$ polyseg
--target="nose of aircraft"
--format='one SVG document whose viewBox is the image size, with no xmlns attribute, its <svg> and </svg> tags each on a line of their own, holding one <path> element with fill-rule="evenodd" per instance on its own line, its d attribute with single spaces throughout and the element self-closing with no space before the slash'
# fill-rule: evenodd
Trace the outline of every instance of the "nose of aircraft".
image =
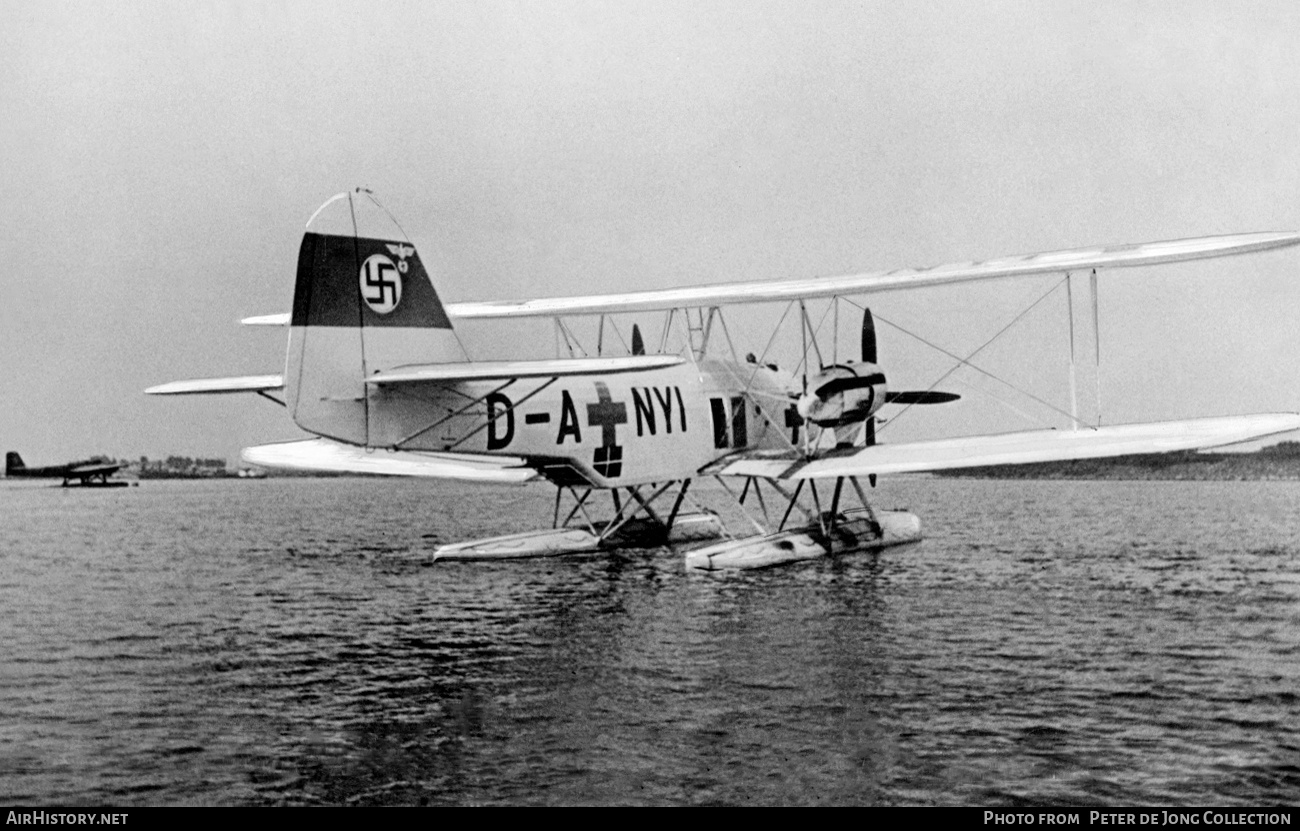
<svg viewBox="0 0 1300 831">
<path fill-rule="evenodd" d="M 816 424 L 837 419 L 843 410 L 843 393 L 834 393 L 825 399 L 812 392 L 801 395 L 796 404 L 796 410 L 803 419 Z"/>
</svg>

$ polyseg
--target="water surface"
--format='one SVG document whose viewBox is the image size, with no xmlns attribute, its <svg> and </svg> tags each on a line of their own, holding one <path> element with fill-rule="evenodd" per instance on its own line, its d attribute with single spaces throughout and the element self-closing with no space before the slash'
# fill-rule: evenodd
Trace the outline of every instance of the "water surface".
<svg viewBox="0 0 1300 831">
<path fill-rule="evenodd" d="M 498 563 L 433 563 L 429 552 L 439 542 L 545 526 L 552 507 L 548 488 L 494 488 L 371 479 L 147 481 L 133 488 L 97 492 L 0 482 L 0 644 L 0 801 L 70 805 L 319 804 L 515 804 L 1294 805 L 1300 791 L 1300 482 L 1018 482 L 902 478 L 881 482 L 879 505 L 909 507 L 922 517 L 928 539 L 905 549 L 724 576 L 686 573 L 679 555 L 664 549 Z"/>
</svg>

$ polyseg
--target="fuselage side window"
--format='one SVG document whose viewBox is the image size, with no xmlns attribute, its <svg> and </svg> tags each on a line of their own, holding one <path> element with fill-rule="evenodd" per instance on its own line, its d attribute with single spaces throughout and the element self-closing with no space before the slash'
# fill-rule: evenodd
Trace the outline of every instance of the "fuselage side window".
<svg viewBox="0 0 1300 831">
<path fill-rule="evenodd" d="M 715 448 L 728 448 L 727 414 L 724 400 L 719 398 L 710 398 L 710 402 Z"/>
<path fill-rule="evenodd" d="M 732 446 L 738 449 L 743 449 L 748 443 L 747 432 L 746 399 L 742 396 L 730 398 L 731 410 L 731 432 Z"/>
</svg>

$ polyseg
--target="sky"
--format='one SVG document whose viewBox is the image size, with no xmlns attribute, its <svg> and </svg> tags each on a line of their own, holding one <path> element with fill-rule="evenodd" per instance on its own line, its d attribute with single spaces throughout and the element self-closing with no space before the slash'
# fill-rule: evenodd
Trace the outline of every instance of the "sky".
<svg viewBox="0 0 1300 831">
<path fill-rule="evenodd" d="M 67 3 L 0 0 L 0 155 L 6 180 L 0 203 L 0 444 L 41 465 L 103 452 L 116 457 L 192 455 L 236 458 L 241 446 L 301 436 L 283 409 L 254 396 L 151 398 L 142 389 L 169 380 L 282 371 L 285 331 L 237 326 L 240 317 L 288 310 L 298 245 L 307 218 L 329 196 L 359 185 L 372 189 L 416 243 L 444 301 L 526 298 L 730 281 L 831 275 L 1075 247 L 1300 227 L 1300 7 L 1291 2 L 667 2 Z M 1299 249 L 1232 259 L 1101 274 L 1101 366 L 1078 369 L 1082 412 L 1115 422 L 1300 409 Z M 928 388 L 950 364 L 890 323 L 959 353 L 973 351 L 1055 283 L 1045 278 L 872 296 L 880 327 L 880 357 L 894 387 Z M 1059 408 L 1068 408 L 1068 314 L 1059 290 L 979 360 Z M 887 426 L 899 438 L 1045 427 L 1042 411 L 990 397 L 999 385 L 957 375 L 940 384 L 967 397 Z M 477 322 L 459 328 L 476 358 L 553 356 L 551 331 L 533 324 Z M 739 351 L 762 351 L 782 308 L 737 308 L 728 324 Z"/>
</svg>

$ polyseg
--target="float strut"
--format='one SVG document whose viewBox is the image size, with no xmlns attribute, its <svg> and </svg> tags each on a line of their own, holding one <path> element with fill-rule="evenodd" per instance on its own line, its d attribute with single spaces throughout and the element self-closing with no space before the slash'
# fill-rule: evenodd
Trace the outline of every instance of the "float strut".
<svg viewBox="0 0 1300 831">
<path fill-rule="evenodd" d="M 833 532 L 836 524 L 838 507 L 844 481 L 844 477 L 837 477 L 832 499 L 830 511 L 830 531 Z"/>
<path fill-rule="evenodd" d="M 679 510 L 692 479 L 684 479 L 682 483 L 671 510 L 667 524 L 666 530 L 671 530 L 678 514 Z"/>
<path fill-rule="evenodd" d="M 805 481 L 801 479 L 797 485 L 793 496 L 788 497 L 788 504 L 777 530 L 783 530 L 790 514 L 795 506 Z"/>
<path fill-rule="evenodd" d="M 849 477 L 849 478 L 855 489 L 863 507 L 867 512 L 869 519 L 876 529 L 878 534 L 881 534 L 881 527 L 875 514 L 874 510 L 867 499 L 866 495 L 856 477 Z"/>
</svg>

